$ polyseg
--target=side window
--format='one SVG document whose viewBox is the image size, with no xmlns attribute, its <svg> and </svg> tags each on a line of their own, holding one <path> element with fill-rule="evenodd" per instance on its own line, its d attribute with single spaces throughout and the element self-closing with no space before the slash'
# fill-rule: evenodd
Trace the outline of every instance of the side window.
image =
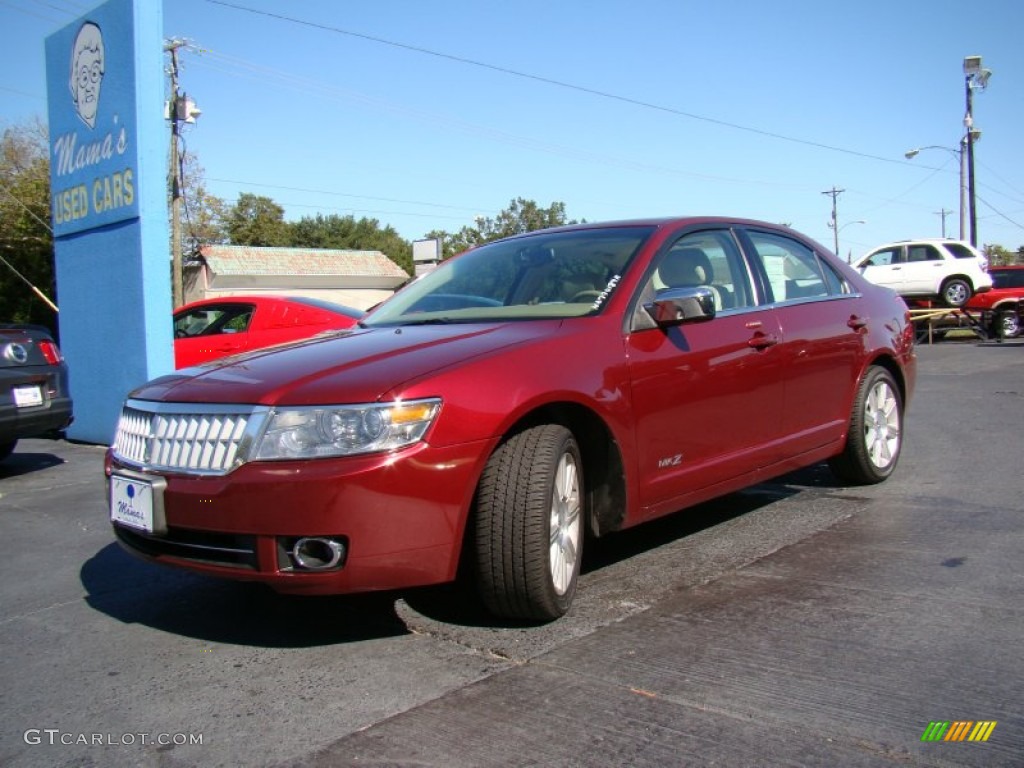
<svg viewBox="0 0 1024 768">
<path fill-rule="evenodd" d="M 908 252 L 907 259 L 908 263 L 916 263 L 928 261 L 941 261 L 943 258 L 940 252 L 934 246 L 923 244 L 921 245 L 912 245 L 908 247 Z"/>
<path fill-rule="evenodd" d="M 1007 270 L 993 271 L 992 275 L 995 288 L 1005 289 L 1024 288 L 1024 269 L 1018 270 Z"/>
<path fill-rule="evenodd" d="M 697 287 L 708 287 L 715 297 L 716 311 L 727 311 L 751 306 L 755 304 L 748 274 L 741 254 L 730 232 L 719 230 L 698 232 L 685 235 L 673 244 L 661 258 L 645 292 L 649 294 L 674 288 Z"/>
<path fill-rule="evenodd" d="M 945 245 L 947 250 L 953 253 L 954 257 L 958 259 L 977 259 L 977 254 L 969 248 L 959 243 L 953 242 L 947 242 Z"/>
<path fill-rule="evenodd" d="M 225 333 L 235 333 L 245 331 L 252 317 L 253 307 L 246 305 L 241 306 L 220 307 L 197 309 L 175 320 L 174 329 L 176 338 L 191 336 L 207 336 Z"/>
<path fill-rule="evenodd" d="M 830 295 L 837 295 L 848 294 L 851 292 L 849 284 L 843 276 L 830 264 L 826 260 L 819 257 L 819 262 L 823 271 Z"/>
<path fill-rule="evenodd" d="M 246 331 L 250 322 L 252 315 L 252 309 L 248 309 L 232 314 L 220 327 L 220 332 L 227 333 L 237 333 Z"/>
<path fill-rule="evenodd" d="M 900 247 L 882 249 L 875 253 L 865 262 L 864 266 L 888 266 L 899 262 Z"/>
<path fill-rule="evenodd" d="M 780 302 L 829 296 L 832 292 L 827 284 L 823 265 L 812 250 L 796 240 L 772 233 L 748 231 L 755 248 L 757 256 L 763 266 L 774 302 Z"/>
</svg>

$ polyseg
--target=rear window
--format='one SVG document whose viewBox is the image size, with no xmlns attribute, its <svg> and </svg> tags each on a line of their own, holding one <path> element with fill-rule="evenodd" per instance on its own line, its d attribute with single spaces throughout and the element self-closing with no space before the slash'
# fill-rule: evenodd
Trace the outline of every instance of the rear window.
<svg viewBox="0 0 1024 768">
<path fill-rule="evenodd" d="M 979 256 L 969 248 L 959 243 L 946 243 L 947 249 L 958 259 L 975 259 Z"/>
<path fill-rule="evenodd" d="M 991 275 L 993 279 L 994 288 L 1001 289 L 1024 288 L 1024 269 L 1016 270 L 992 270 Z"/>
</svg>

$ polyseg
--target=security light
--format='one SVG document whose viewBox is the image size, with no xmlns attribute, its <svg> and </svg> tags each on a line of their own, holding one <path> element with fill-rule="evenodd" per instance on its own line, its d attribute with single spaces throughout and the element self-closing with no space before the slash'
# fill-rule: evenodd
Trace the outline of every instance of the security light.
<svg viewBox="0 0 1024 768">
<path fill-rule="evenodd" d="M 965 75 L 970 76 L 978 74 L 981 70 L 982 56 L 968 56 L 964 58 L 963 69 Z"/>
</svg>

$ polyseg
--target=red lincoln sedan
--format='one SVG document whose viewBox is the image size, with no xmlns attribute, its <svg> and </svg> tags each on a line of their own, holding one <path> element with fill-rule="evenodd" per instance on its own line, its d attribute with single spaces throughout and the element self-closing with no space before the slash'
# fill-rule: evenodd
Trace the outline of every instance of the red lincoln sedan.
<svg viewBox="0 0 1024 768">
<path fill-rule="evenodd" d="M 250 350 L 306 338 L 325 330 L 350 328 L 366 313 L 348 307 L 313 298 L 259 295 L 214 298 L 197 301 L 180 307 L 174 314 L 174 340 L 175 368 L 182 368 L 207 362 L 214 359 Z"/>
<path fill-rule="evenodd" d="M 892 290 L 873 285 L 819 244 L 785 227 L 747 220 L 700 217 L 589 224 L 533 232 L 481 246 L 447 261 L 382 304 L 349 331 L 158 378 L 128 395 L 105 465 L 111 519 L 116 537 L 129 551 L 154 561 L 223 577 L 263 582 L 282 592 L 324 594 L 401 588 L 453 581 L 464 557 L 486 605 L 499 616 L 549 621 L 570 609 L 587 536 L 602 537 L 806 465 L 827 461 L 838 476 L 852 483 L 880 483 L 895 470 L 902 445 L 904 413 L 915 382 L 914 335 L 905 304 Z"/>
</svg>

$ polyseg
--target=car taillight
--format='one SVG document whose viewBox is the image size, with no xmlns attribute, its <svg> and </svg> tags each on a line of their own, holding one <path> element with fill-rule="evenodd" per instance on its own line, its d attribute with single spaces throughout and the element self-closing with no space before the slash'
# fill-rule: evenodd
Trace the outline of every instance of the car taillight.
<svg viewBox="0 0 1024 768">
<path fill-rule="evenodd" d="M 57 345 L 51 341 L 41 341 L 38 346 L 48 363 L 52 365 L 58 365 L 63 359 L 61 353 Z"/>
</svg>

